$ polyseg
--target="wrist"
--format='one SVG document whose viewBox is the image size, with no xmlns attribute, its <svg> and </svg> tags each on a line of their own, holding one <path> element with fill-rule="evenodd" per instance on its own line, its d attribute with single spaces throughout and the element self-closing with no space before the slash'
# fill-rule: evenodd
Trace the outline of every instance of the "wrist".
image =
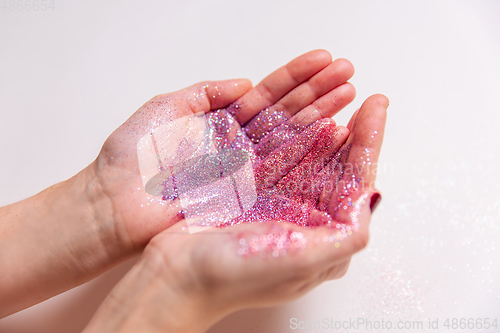
<svg viewBox="0 0 500 333">
<path fill-rule="evenodd" d="M 120 253 L 113 228 L 97 222 L 96 215 L 102 214 L 105 201 L 96 198 L 92 199 L 92 170 L 90 166 L 72 178 L 52 186 L 32 197 L 0 209 L 0 242 L 1 246 L 0 257 L 0 317 L 16 312 L 81 284 L 104 272 L 119 261 Z"/>
<path fill-rule="evenodd" d="M 66 181 L 66 186 L 76 193 L 83 211 L 85 211 L 84 218 L 87 222 L 89 229 L 92 230 L 94 241 L 98 243 L 99 252 L 95 254 L 104 258 L 104 261 L 114 262 L 123 260 L 133 254 L 133 249 L 124 235 L 124 231 L 120 227 L 116 220 L 112 199 L 105 189 L 102 179 L 97 174 L 96 160 L 74 177 Z"/>
<path fill-rule="evenodd" d="M 199 291 L 194 281 L 190 281 L 186 274 L 177 275 L 172 267 L 166 266 L 162 254 L 153 250 L 146 248 L 145 252 L 136 264 L 110 293 L 96 313 L 84 332 L 170 332 L 197 333 L 205 332 L 218 320 L 223 317 L 222 313 L 213 308 L 207 295 Z"/>
</svg>

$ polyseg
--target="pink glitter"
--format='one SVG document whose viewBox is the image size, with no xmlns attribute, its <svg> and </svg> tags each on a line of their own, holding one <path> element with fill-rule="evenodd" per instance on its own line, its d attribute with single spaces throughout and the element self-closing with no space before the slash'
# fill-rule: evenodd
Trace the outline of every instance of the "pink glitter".
<svg viewBox="0 0 500 333">
<path fill-rule="evenodd" d="M 272 256 L 273 257 L 277 257 L 281 255 L 285 255 L 288 251 L 292 251 L 304 248 L 307 244 L 307 240 L 302 233 L 283 228 L 279 228 L 275 225 L 273 225 L 268 233 L 259 235 L 254 235 L 246 238 L 242 235 L 240 236 L 239 241 L 240 248 L 238 250 L 238 255 L 247 256 L 253 254 L 258 254 L 262 257 Z"/>
<path fill-rule="evenodd" d="M 346 177 L 344 164 L 351 150 L 351 145 L 342 147 L 345 137 L 340 136 L 335 122 L 329 119 L 322 119 L 305 128 L 293 125 L 282 115 L 271 116 L 267 108 L 242 129 L 236 129 L 238 123 L 233 119 L 229 111 L 219 110 L 213 113 L 212 121 L 216 126 L 217 140 L 221 147 L 230 147 L 234 149 L 243 149 L 253 157 L 258 199 L 254 207 L 241 216 L 220 226 L 233 225 L 258 221 L 286 221 L 302 226 L 313 227 L 323 225 L 330 226 L 335 225 L 336 229 L 354 230 L 358 228 L 357 218 L 361 206 L 365 203 L 366 195 L 358 193 L 360 180 L 353 174 L 348 176 L 348 181 L 339 181 Z M 263 139 L 252 140 L 245 134 L 249 131 L 254 132 L 253 126 L 263 119 L 269 122 L 267 126 L 272 129 Z M 326 204 L 319 206 L 320 196 L 330 188 L 328 202 L 332 201 L 333 194 L 337 196 L 337 207 L 330 207 Z M 342 219 L 343 228 L 338 228 L 334 222 L 340 208 L 349 215 L 349 220 Z M 232 110 L 240 109 L 233 106 Z M 252 141 L 258 141 L 257 145 Z"/>
<path fill-rule="evenodd" d="M 234 219 L 217 225 L 219 227 L 227 227 L 244 223 L 267 222 L 288 222 L 304 227 L 315 227 L 324 226 L 334 229 L 326 241 L 333 242 L 338 246 L 338 242 L 357 230 L 359 226 L 358 218 L 362 207 L 367 201 L 368 194 L 363 187 L 363 181 L 355 170 L 347 168 L 347 161 L 351 153 L 355 154 L 362 165 L 371 164 L 369 151 L 361 152 L 345 143 L 347 138 L 346 129 L 341 130 L 332 119 L 321 119 L 306 127 L 292 124 L 289 115 L 282 112 L 272 112 L 268 109 L 264 110 L 242 128 L 233 116 L 242 108 L 236 104 L 225 109 L 221 109 L 207 114 L 207 121 L 211 138 L 219 151 L 235 150 L 243 152 L 249 159 L 253 166 L 257 198 L 253 207 Z M 239 239 L 240 248 L 237 253 L 244 256 L 252 254 L 275 257 L 306 246 L 307 241 L 302 233 L 273 225 L 268 233 Z M 188 187 L 195 188 L 204 182 L 195 179 Z M 243 211 L 241 202 L 239 208 Z"/>
</svg>

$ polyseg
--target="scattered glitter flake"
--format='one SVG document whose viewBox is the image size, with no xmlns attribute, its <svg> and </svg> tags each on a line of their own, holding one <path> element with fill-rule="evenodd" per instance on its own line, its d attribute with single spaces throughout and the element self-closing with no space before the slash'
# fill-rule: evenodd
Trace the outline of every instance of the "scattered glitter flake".
<svg viewBox="0 0 500 333">
<path fill-rule="evenodd" d="M 336 229 L 335 234 L 323 237 L 323 242 L 333 242 L 337 248 L 341 240 L 349 236 L 359 228 L 359 215 L 362 207 L 367 204 L 368 193 L 364 186 L 363 175 L 371 164 L 370 149 L 343 144 L 347 137 L 340 136 L 336 123 L 329 119 L 321 119 L 309 125 L 299 125 L 291 120 L 288 112 L 267 108 L 261 111 L 242 128 L 236 119 L 243 106 L 233 103 L 228 107 L 192 117 L 186 120 L 185 135 L 178 143 L 176 152 L 171 159 L 165 158 L 172 149 L 167 140 L 162 140 L 160 127 L 185 120 L 178 117 L 162 117 L 162 121 L 152 121 L 147 124 L 150 134 L 138 147 L 139 157 L 149 153 L 154 161 L 150 174 L 157 173 L 160 181 L 155 183 L 153 199 L 147 199 L 165 204 L 172 200 L 181 199 L 183 213 L 192 225 L 203 227 L 225 227 L 246 223 L 278 221 L 293 223 L 302 227 L 315 227 L 322 226 Z M 280 257 L 291 248 L 301 248 L 307 243 L 303 235 L 282 234 L 276 233 L 261 236 L 251 240 L 240 240 L 240 255 L 258 253 L 262 256 Z M 158 99 L 145 104 L 145 112 L 151 112 L 150 117 L 158 116 L 158 107 L 170 113 L 174 108 L 167 99 Z M 207 83 L 202 90 L 187 97 L 192 104 L 198 98 L 205 98 L 208 87 Z M 152 178 L 143 175 L 142 179 L 147 192 Z M 203 163 L 190 157 L 203 157 Z M 248 194 L 253 185 L 256 195 Z M 164 130 L 166 137 L 172 132 Z M 187 158 L 188 163 L 178 163 Z M 237 177 L 244 179 L 241 183 Z"/>
<path fill-rule="evenodd" d="M 271 256 L 275 258 L 281 256 L 286 255 L 286 253 L 305 248 L 307 240 L 301 232 L 294 231 L 284 228 L 279 228 L 274 225 L 267 234 L 259 235 L 254 235 L 248 238 L 250 239 L 240 238 L 239 241 L 240 248 L 238 250 L 238 254 L 242 256 L 246 256 L 254 254 L 258 254 L 262 257 L 266 257 Z"/>
</svg>

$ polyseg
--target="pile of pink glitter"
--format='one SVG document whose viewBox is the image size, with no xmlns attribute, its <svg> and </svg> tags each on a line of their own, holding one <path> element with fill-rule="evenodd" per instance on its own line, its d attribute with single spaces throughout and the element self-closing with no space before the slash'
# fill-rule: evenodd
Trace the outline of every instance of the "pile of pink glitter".
<svg viewBox="0 0 500 333">
<path fill-rule="evenodd" d="M 354 173 L 347 175 L 344 167 L 352 147 L 342 142 L 338 142 L 337 125 L 330 119 L 323 119 L 306 126 L 295 125 L 282 113 L 263 110 L 242 128 L 233 116 L 239 109 L 239 105 L 233 105 L 228 108 L 215 111 L 206 115 L 211 138 L 220 153 L 229 151 L 240 152 L 236 155 L 246 156 L 252 163 L 257 197 L 253 206 L 234 219 L 218 224 L 219 228 L 238 224 L 271 221 L 291 222 L 300 226 L 328 226 L 344 230 L 356 230 L 358 226 L 357 217 L 365 196 L 358 192 L 359 182 Z M 193 188 L 200 181 L 193 178 Z M 260 131 L 248 130 L 259 127 Z M 240 164 L 237 158 L 232 163 Z M 260 134 L 247 135 L 247 132 Z M 345 141 L 345 136 L 340 139 Z"/>
</svg>

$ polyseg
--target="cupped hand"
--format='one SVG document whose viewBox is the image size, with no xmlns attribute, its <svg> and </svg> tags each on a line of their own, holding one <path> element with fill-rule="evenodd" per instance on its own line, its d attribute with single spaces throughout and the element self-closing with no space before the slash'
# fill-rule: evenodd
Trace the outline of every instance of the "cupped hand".
<svg viewBox="0 0 500 333">
<path fill-rule="evenodd" d="M 345 274 L 353 254 L 365 247 L 368 241 L 368 228 L 373 209 L 380 197 L 370 186 L 375 179 L 375 172 L 383 137 L 388 99 L 381 95 L 370 96 L 354 115 L 348 127 L 350 132 L 346 141 L 337 145 L 338 159 L 333 170 L 328 172 L 327 180 L 333 178 L 332 188 L 320 192 L 318 206 L 326 211 L 335 220 L 335 224 L 321 224 L 315 227 L 304 227 L 280 220 L 262 221 L 258 220 L 220 228 L 215 228 L 194 234 L 189 234 L 184 222 L 178 223 L 154 237 L 146 247 L 140 260 L 110 294 L 88 326 L 86 332 L 107 330 L 112 331 L 156 331 L 203 332 L 225 315 L 242 308 L 276 305 L 295 299 L 326 280 L 338 278 Z"/>
<path fill-rule="evenodd" d="M 352 255 L 365 247 L 369 236 L 369 224 L 373 211 L 381 198 L 374 186 L 378 161 L 384 132 L 388 99 L 382 95 L 373 95 L 366 100 L 348 124 L 348 134 L 345 140 L 338 140 L 308 153 L 294 169 L 278 182 L 287 183 L 287 177 L 299 180 L 307 169 L 308 181 L 323 181 L 322 191 L 307 191 L 301 195 L 309 200 L 316 196 L 317 207 L 308 218 L 310 227 L 301 227 L 296 224 L 284 222 L 287 217 L 265 221 L 257 220 L 221 228 L 214 228 L 196 235 L 189 235 L 182 232 L 181 223 L 154 237 L 145 251 L 145 258 L 156 257 L 153 261 L 163 266 L 170 276 L 182 276 L 183 282 L 179 285 L 188 286 L 185 298 L 194 297 L 203 302 L 216 319 L 240 308 L 275 305 L 295 299 L 324 281 L 341 277 L 346 273 Z M 324 119 L 304 130 L 312 132 L 321 133 L 318 129 L 323 127 L 327 133 L 322 139 L 329 139 L 338 134 L 334 124 Z M 314 223 L 314 219 L 321 220 L 324 212 L 328 213 L 330 223 Z M 332 154 L 335 158 L 326 163 L 322 160 Z M 316 174 L 310 172 L 315 166 Z M 319 162 L 323 169 L 317 167 Z"/>
<path fill-rule="evenodd" d="M 337 158 L 329 162 L 335 164 L 332 170 L 327 170 L 328 164 L 321 163 L 325 166 L 310 177 L 333 182 L 330 186 L 324 186 L 322 191 L 316 191 L 318 209 L 315 214 L 325 211 L 332 217 L 332 223 L 304 227 L 278 219 L 267 221 L 258 220 L 211 229 L 195 235 L 189 235 L 183 223 L 179 223 L 154 237 L 144 251 L 144 257 L 155 256 L 154 262 L 164 265 L 165 271 L 171 271 L 168 276 L 182 276 L 183 281 L 193 281 L 194 294 L 212 296 L 221 304 L 228 304 L 232 309 L 241 307 L 270 305 L 284 302 L 297 297 L 325 280 L 339 278 L 346 272 L 352 255 L 365 247 L 368 241 L 368 228 L 373 211 L 381 198 L 374 186 L 378 161 L 383 139 L 388 101 L 384 95 L 372 95 L 353 116 L 348 126 L 349 132 L 346 140 L 324 148 L 321 152 L 310 152 L 291 172 L 301 176 L 305 166 L 300 163 L 311 163 L 333 153 Z M 325 127 L 336 126 L 325 120 Z"/>
<path fill-rule="evenodd" d="M 239 126 L 245 126 L 245 135 L 256 143 L 274 127 L 278 126 L 281 122 L 273 122 L 270 127 L 266 127 L 255 117 L 259 112 L 271 115 L 277 113 L 286 118 L 292 117 L 303 128 L 319 118 L 332 116 L 350 102 L 354 97 L 354 88 L 347 81 L 353 74 L 353 67 L 347 60 L 339 59 L 332 62 L 329 52 L 318 50 L 302 55 L 271 74 L 253 89 L 248 80 L 235 80 L 201 83 L 177 92 L 156 96 L 138 110 L 106 140 L 98 157 L 91 166 L 96 184 L 93 188 L 97 203 L 94 214 L 101 223 L 103 229 L 109 230 L 115 234 L 120 246 L 128 250 L 141 250 L 153 236 L 183 219 L 178 198 L 164 198 L 146 193 L 141 178 L 137 154 L 137 144 L 141 138 L 164 124 L 179 118 L 212 111 L 231 113 L 236 119 Z"/>
</svg>

